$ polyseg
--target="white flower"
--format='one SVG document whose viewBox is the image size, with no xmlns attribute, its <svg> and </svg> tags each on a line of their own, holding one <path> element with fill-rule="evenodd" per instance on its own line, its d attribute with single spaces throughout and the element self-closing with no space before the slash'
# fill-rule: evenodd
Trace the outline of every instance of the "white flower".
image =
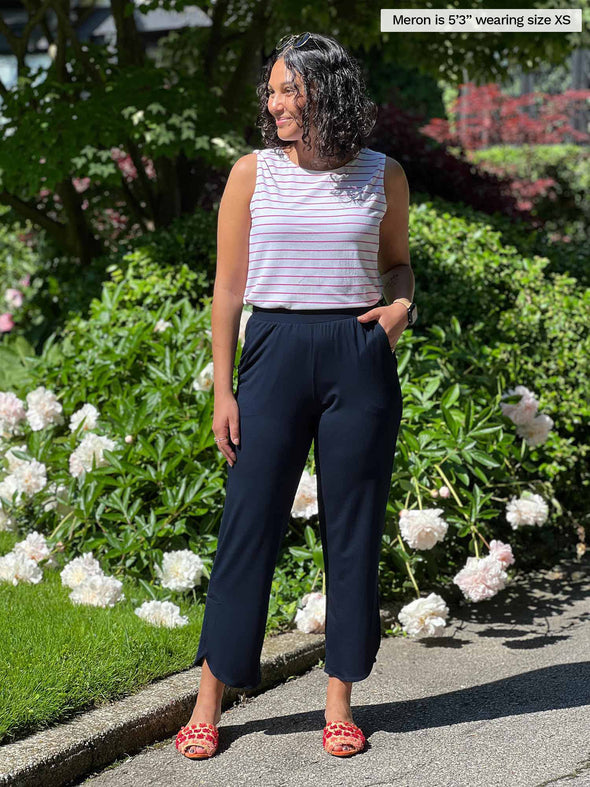
<svg viewBox="0 0 590 787">
<path fill-rule="evenodd" d="M 298 630 L 307 633 L 323 633 L 325 629 L 326 601 L 325 595 L 320 592 L 312 592 L 304 595 L 301 600 L 303 608 L 297 610 L 295 618 L 295 622 Z"/>
<path fill-rule="evenodd" d="M 43 489 L 47 485 L 46 465 L 34 459 L 28 462 L 23 462 L 16 466 L 12 476 L 15 480 L 17 488 L 20 492 L 28 497 L 30 497 Z M 10 477 L 8 475 L 5 480 Z"/>
<path fill-rule="evenodd" d="M 511 545 L 494 539 L 490 541 L 490 549 L 489 554 L 499 562 L 504 568 L 514 563 L 515 561 L 513 554 Z"/>
<path fill-rule="evenodd" d="M 407 511 L 400 516 L 399 523 L 401 535 L 410 547 L 418 549 L 430 549 L 439 541 L 443 541 L 449 525 L 439 516 L 444 510 L 440 508 L 420 510 L 416 509 Z"/>
<path fill-rule="evenodd" d="M 450 495 L 450 491 L 449 489 L 445 484 L 438 489 L 440 497 L 444 498 L 448 498 Z"/>
<path fill-rule="evenodd" d="M 189 590 L 201 583 L 202 570 L 204 565 L 200 557 L 190 550 L 187 549 L 168 552 L 163 554 L 163 563 L 162 567 L 155 565 L 155 572 L 161 582 L 162 586 L 169 589 L 178 591 Z"/>
<path fill-rule="evenodd" d="M 160 319 L 155 323 L 154 330 L 156 332 L 163 332 L 168 328 L 172 326 L 172 323 L 168 321 L 162 320 L 164 319 Z"/>
<path fill-rule="evenodd" d="M 5 299 L 11 308 L 20 308 L 23 303 L 23 295 L 18 289 L 12 288 L 8 288 L 5 292 Z"/>
<path fill-rule="evenodd" d="M 26 395 L 26 399 L 28 406 L 27 417 L 29 425 L 33 431 L 38 431 L 54 424 L 64 424 L 64 419 L 62 413 L 63 408 L 54 393 L 42 386 Z"/>
<path fill-rule="evenodd" d="M 170 601 L 161 602 L 156 600 L 143 602 L 139 608 L 135 609 L 135 614 L 143 620 L 153 625 L 174 628 L 184 626 L 189 622 L 187 616 L 181 616 L 179 607 Z"/>
<path fill-rule="evenodd" d="M 115 448 L 115 442 L 105 436 L 101 436 L 93 433 L 87 433 L 79 445 L 72 453 L 69 458 L 69 465 L 71 476 L 78 477 L 92 469 L 93 459 L 96 459 L 96 467 L 109 465 L 103 453 L 105 449 L 111 451 Z"/>
<path fill-rule="evenodd" d="M 213 386 L 213 361 L 210 361 L 203 369 L 193 382 L 193 389 L 199 391 L 210 391 Z"/>
<path fill-rule="evenodd" d="M 70 419 L 70 429 L 73 433 L 78 427 L 81 422 L 84 422 L 82 432 L 87 432 L 95 428 L 96 429 L 99 412 L 95 406 L 89 403 L 87 403 L 73 413 Z"/>
<path fill-rule="evenodd" d="M 17 495 L 15 501 L 16 505 L 20 504 L 23 495 L 29 497 L 40 491 L 45 487 L 47 482 L 45 465 L 35 460 L 29 462 L 25 461 L 17 465 L 13 473 L 6 475 L 0 484 L 0 498 L 5 498 L 12 503 L 12 496 L 16 491 Z"/>
<path fill-rule="evenodd" d="M 520 498 L 512 497 L 506 507 L 506 519 L 515 531 L 519 526 L 530 525 L 536 525 L 541 526 L 546 522 L 548 515 L 548 505 L 540 495 L 528 492 L 524 492 Z"/>
<path fill-rule="evenodd" d="M 125 436 L 124 440 L 126 444 L 130 444 L 134 442 L 134 438 L 133 435 L 129 434 Z"/>
<path fill-rule="evenodd" d="M 553 420 L 548 416 L 544 414 L 540 414 L 530 421 L 519 426 L 516 431 L 518 436 L 523 438 L 531 448 L 541 444 L 547 440 L 548 435 L 554 424 Z"/>
<path fill-rule="evenodd" d="M 245 334 L 246 326 L 248 322 L 252 315 L 252 311 L 250 310 L 243 309 L 241 313 L 239 329 L 238 336 L 239 341 L 243 346 L 245 339 Z"/>
<path fill-rule="evenodd" d="M 114 607 L 117 601 L 126 598 L 122 592 L 123 583 L 114 577 L 103 575 L 105 574 L 92 574 L 82 582 L 75 586 L 69 595 L 70 600 L 74 603 L 105 608 L 108 607 Z"/>
<path fill-rule="evenodd" d="M 2 437 L 7 438 L 22 432 L 22 424 L 26 420 L 27 416 L 24 404 L 13 392 L 0 392 L 0 433 Z"/>
<path fill-rule="evenodd" d="M 13 446 L 5 452 L 5 457 L 8 463 L 9 472 L 13 472 L 19 465 L 26 464 L 29 460 L 16 457 L 13 453 L 14 449 L 15 450 L 23 452 L 28 452 L 27 444 L 17 446 Z"/>
<path fill-rule="evenodd" d="M 16 586 L 21 582 L 36 584 L 42 580 L 43 573 L 37 562 L 28 556 L 22 551 L 17 552 L 13 551 L 1 557 L 0 558 L 0 581 L 8 582 Z"/>
<path fill-rule="evenodd" d="M 93 556 L 91 552 L 85 552 L 82 557 L 75 558 L 68 562 L 63 569 L 60 574 L 62 585 L 74 589 L 87 580 L 91 576 L 100 575 L 104 575 L 99 563 Z"/>
<path fill-rule="evenodd" d="M 14 501 L 15 505 L 19 505 L 22 497 L 22 493 L 18 485 L 17 478 L 12 474 L 8 474 L 0 483 L 0 498 L 5 498 L 9 503 L 13 503 L 13 496 L 16 491 L 17 495 Z"/>
<path fill-rule="evenodd" d="M 465 567 L 456 574 L 453 580 L 461 590 L 466 598 L 475 602 L 491 598 L 504 588 L 507 578 L 507 574 L 503 569 L 503 565 L 491 555 L 482 558 L 468 557 Z"/>
<path fill-rule="evenodd" d="M 525 424 L 535 417 L 538 409 L 539 403 L 535 396 L 536 395 L 523 385 L 519 385 L 514 389 L 509 389 L 503 396 L 503 398 L 518 395 L 522 398 L 515 404 L 510 404 L 502 402 L 500 404 L 503 414 L 510 418 L 516 425 Z"/>
<path fill-rule="evenodd" d="M 550 417 L 543 414 L 537 415 L 539 403 L 532 392 L 524 386 L 518 386 L 514 389 L 510 389 L 503 397 L 517 395 L 521 397 L 519 402 L 514 404 L 501 403 L 502 412 L 517 425 L 517 434 L 524 439 L 530 447 L 534 447 L 545 442 L 554 423 Z"/>
<path fill-rule="evenodd" d="M 143 120 L 144 116 L 144 110 L 139 110 L 132 115 L 131 114 L 131 118 L 133 125 L 136 125 Z"/>
<path fill-rule="evenodd" d="M 21 553 L 38 562 L 50 556 L 51 550 L 47 544 L 45 536 L 37 531 L 33 531 L 27 535 L 25 539 L 15 544 L 13 552 Z"/>
<path fill-rule="evenodd" d="M 294 517 L 306 519 L 318 514 L 317 479 L 316 475 L 312 475 L 305 469 L 304 469 L 296 492 L 292 509 L 290 514 Z"/>
<path fill-rule="evenodd" d="M 414 638 L 420 638 L 442 636 L 446 625 L 446 620 L 449 610 L 444 600 L 432 591 L 427 597 L 418 598 L 404 606 L 398 614 L 398 618 L 402 624 L 404 631 Z"/>
</svg>

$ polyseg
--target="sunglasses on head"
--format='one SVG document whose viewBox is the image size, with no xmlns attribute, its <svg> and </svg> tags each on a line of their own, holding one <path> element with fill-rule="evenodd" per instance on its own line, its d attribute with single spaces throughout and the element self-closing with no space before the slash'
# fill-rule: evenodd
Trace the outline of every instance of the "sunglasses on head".
<svg viewBox="0 0 590 787">
<path fill-rule="evenodd" d="M 290 46 L 296 47 L 296 48 L 300 47 L 304 44 L 311 38 L 312 34 L 308 32 L 298 35 L 292 34 L 288 34 L 282 37 L 276 45 L 274 51 L 279 52 Z"/>
</svg>

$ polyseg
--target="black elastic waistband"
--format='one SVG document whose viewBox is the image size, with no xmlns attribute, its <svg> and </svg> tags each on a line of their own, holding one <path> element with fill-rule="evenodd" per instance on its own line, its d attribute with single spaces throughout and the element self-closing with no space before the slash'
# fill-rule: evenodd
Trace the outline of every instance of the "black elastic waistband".
<svg viewBox="0 0 590 787">
<path fill-rule="evenodd" d="M 295 309 L 279 307 L 275 308 L 269 308 L 253 305 L 253 311 L 252 318 L 256 320 L 261 320 L 275 322 L 302 323 L 313 323 L 324 322 L 334 320 L 342 320 L 360 315 L 382 304 L 381 300 L 379 302 L 370 306 L 336 308 L 322 309 Z"/>
<path fill-rule="evenodd" d="M 297 309 L 281 307 L 271 308 L 253 305 L 253 312 L 260 312 L 272 314 L 277 313 L 300 314 L 305 315 L 318 314 L 322 315 L 341 314 L 347 314 L 353 316 L 357 316 L 366 312 L 378 306 L 385 305 L 383 299 L 374 304 L 369 306 L 315 309 Z"/>
</svg>

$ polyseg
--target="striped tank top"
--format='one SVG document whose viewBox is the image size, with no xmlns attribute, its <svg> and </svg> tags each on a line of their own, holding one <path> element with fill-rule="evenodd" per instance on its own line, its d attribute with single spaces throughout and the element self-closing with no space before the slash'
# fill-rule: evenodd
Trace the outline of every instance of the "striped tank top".
<svg viewBox="0 0 590 787">
<path fill-rule="evenodd" d="M 375 305 L 382 298 L 382 284 L 378 269 L 379 227 L 387 206 L 383 180 L 386 160 L 385 154 L 364 147 L 347 165 L 328 171 L 307 170 L 292 162 L 281 147 L 253 150 L 257 155 L 256 184 L 250 205 L 251 221 L 247 280 L 242 303 L 271 308 L 315 309 L 369 306 Z"/>
</svg>

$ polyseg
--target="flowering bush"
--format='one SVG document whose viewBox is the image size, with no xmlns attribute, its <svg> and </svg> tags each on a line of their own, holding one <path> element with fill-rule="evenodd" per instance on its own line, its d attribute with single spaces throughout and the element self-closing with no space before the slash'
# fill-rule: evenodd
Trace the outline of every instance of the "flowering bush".
<svg viewBox="0 0 590 787">
<path fill-rule="evenodd" d="M 59 358 L 45 357 L 45 379 L 92 379 L 91 364 L 106 372 L 95 377 L 94 401 L 74 407 L 66 389 L 61 403 L 53 390 L 41 386 L 29 392 L 23 401 L 13 392 L 0 392 L 0 434 L 11 446 L 5 451 L 6 471 L 0 483 L 1 527 L 8 529 L 34 521 L 53 527 L 52 538 L 66 545 L 66 556 L 75 564 L 74 552 L 99 550 L 112 566 L 175 592 L 193 590 L 207 572 L 206 561 L 192 549 L 173 548 L 188 542 L 206 551 L 205 527 L 212 513 L 205 506 L 215 494 L 205 479 L 217 479 L 218 492 L 222 483 L 220 469 L 209 469 L 222 461 L 213 449 L 210 424 L 197 423 L 198 416 L 211 411 L 211 362 L 207 360 L 208 329 L 201 332 L 201 367 L 196 377 L 186 361 L 195 356 L 178 349 L 186 346 L 187 335 L 197 336 L 192 320 L 204 320 L 204 314 L 192 314 L 184 301 L 135 322 L 135 358 L 123 338 L 130 329 L 123 314 L 113 321 L 99 319 L 98 305 L 86 329 L 75 334 L 77 343 Z M 548 506 L 538 492 L 508 499 L 508 490 L 518 491 L 525 483 L 551 496 L 551 485 L 540 479 L 519 479 L 517 468 L 525 444 L 533 452 L 549 440 L 554 420 L 539 411 L 539 402 L 528 388 L 518 385 L 487 403 L 468 377 L 458 384 L 452 361 L 459 344 L 451 340 L 436 349 L 424 339 L 408 336 L 403 338 L 398 368 L 404 389 L 404 418 L 394 476 L 395 502 L 390 504 L 399 519 L 386 535 L 389 551 L 404 563 L 416 588 L 420 555 L 409 555 L 406 546 L 420 553 L 447 541 L 435 571 L 443 577 L 462 556 L 468 561 L 454 581 L 472 601 L 487 598 L 504 586 L 509 546 L 501 541 L 486 543 L 484 521 L 501 515 L 487 504 L 498 486 L 506 487 L 506 521 L 514 529 L 526 524 L 544 524 L 548 517 Z M 111 607 L 120 597 L 121 581 L 94 570 L 89 557 L 84 581 L 72 585 L 72 602 Z M 316 477 L 306 469 L 301 479 L 292 508 L 293 519 L 307 521 L 318 514 Z M 39 581 L 38 571 L 7 555 L 1 573 L 5 580 Z M 316 606 L 296 611 L 295 624 L 314 631 L 322 624 L 318 595 L 309 595 Z M 202 459 L 192 457 L 182 429 L 188 421 L 196 434 L 203 433 Z M 440 500 L 447 500 L 446 509 L 424 506 L 425 494 L 439 493 L 426 483 L 433 472 L 441 479 Z M 321 550 L 306 527 L 307 546 L 319 572 L 323 565 Z M 98 341 L 91 328 L 110 324 L 111 342 Z M 176 412 L 178 434 L 164 442 L 162 433 Z M 405 373 L 412 345 L 416 379 L 410 380 Z M 476 557 L 467 556 L 461 538 L 470 537 Z M 106 371 L 105 355 L 121 373 L 115 378 Z M 132 409 L 138 384 L 144 390 L 142 404 Z M 489 557 L 479 558 L 480 539 L 491 549 Z M 137 384 L 131 371 L 141 366 L 147 371 Z M 187 477 L 198 461 L 202 469 L 196 481 Z M 186 400 L 179 413 L 167 395 Z M 240 333 L 242 337 L 250 312 L 244 311 Z M 101 310 L 116 309 L 116 301 L 110 300 Z M 196 397 L 195 413 L 192 420 L 190 397 Z M 431 406 L 435 391 L 440 396 L 437 406 Z M 189 515 L 196 510 L 202 512 L 199 521 Z M 506 433 L 506 421 L 511 422 L 513 434 Z M 448 537 L 449 525 L 453 525 L 453 538 Z M 437 357 L 445 353 L 445 366 Z M 295 558 L 309 557 L 300 551 Z"/>
<path fill-rule="evenodd" d="M 125 599 L 122 589 L 123 583 L 112 576 L 105 575 L 99 562 L 90 551 L 69 561 L 60 573 L 62 585 L 71 589 L 69 596 L 72 603 L 105 608 L 114 607 L 116 603 Z M 54 554 L 63 550 L 63 544 L 58 543 L 52 551 L 44 535 L 34 530 L 23 540 L 16 543 L 11 551 L 0 557 L 0 582 L 38 584 L 43 578 L 43 569 L 56 568 L 59 564 Z M 191 590 L 200 580 L 200 573 L 203 565 L 199 557 L 189 550 L 165 553 L 162 567 L 156 566 L 156 573 L 163 587 L 178 591 Z M 188 618 L 181 616 L 178 606 L 168 601 L 144 601 L 134 612 L 143 620 L 154 625 L 174 628 L 188 623 Z"/>
<path fill-rule="evenodd" d="M 13 354 L 27 358 L 23 373 L 10 389 L 0 390 L 0 530 L 44 532 L 62 570 L 76 561 L 95 559 L 111 573 L 89 571 L 79 587 L 72 586 L 72 602 L 108 607 L 123 599 L 120 578 L 134 578 L 156 603 L 145 607 L 140 617 L 160 625 L 183 625 L 180 609 L 160 606 L 182 593 L 204 600 L 222 507 L 226 462 L 214 444 L 211 426 L 213 400 L 209 305 L 198 311 L 188 299 L 171 294 L 184 278 L 159 280 L 152 262 L 139 253 L 123 268 L 115 265 L 99 299 L 91 301 L 88 317 L 71 316 L 60 333 L 47 340 L 39 357 L 20 338 Z M 387 517 L 381 573 L 383 600 L 393 600 L 436 583 L 472 602 L 489 598 L 504 587 L 512 564 L 519 568 L 550 558 L 579 537 L 577 552 L 583 554 L 584 536 L 559 515 L 573 469 L 585 480 L 584 449 L 569 438 L 570 429 L 583 428 L 575 412 L 558 407 L 558 395 L 575 397 L 576 369 L 558 367 L 560 359 L 543 352 L 539 311 L 526 309 L 535 298 L 553 299 L 539 262 L 519 258 L 515 249 L 503 249 L 500 236 L 480 232 L 478 249 L 476 224 L 441 222 L 422 205 L 413 214 L 422 219 L 422 235 L 417 234 L 417 287 L 424 287 L 429 273 L 437 273 L 430 291 L 418 292 L 423 324 L 403 333 L 398 348 L 398 370 L 405 400 Z M 310 524 L 318 514 L 315 468 L 312 454 L 297 490 L 283 554 L 276 570 L 270 605 L 271 620 L 312 630 L 321 629 L 325 582 L 322 546 Z M 418 637 L 441 631 L 447 602 L 429 595 L 403 612 L 404 631 Z M 18 550 L 6 556 L 1 573 L 5 581 L 40 581 L 39 569 L 18 557 Z M 567 327 L 573 337 L 583 320 L 573 306 Z M 445 230 L 455 243 L 434 252 Z M 560 376 L 537 374 L 544 364 L 560 369 Z M 250 313 L 244 310 L 240 328 L 240 342 Z M 519 330 L 520 341 L 505 340 Z M 530 353 L 527 336 L 535 337 Z M 429 253 L 429 264 L 419 263 Z"/>
<path fill-rule="evenodd" d="M 65 544 L 66 557 L 75 557 L 83 550 L 98 552 L 107 558 L 115 572 L 124 570 L 132 576 L 151 575 L 154 561 L 159 561 L 164 551 L 187 547 L 186 536 L 200 540 L 202 552 L 208 557 L 215 547 L 213 532 L 222 507 L 223 459 L 215 449 L 211 427 L 212 396 L 209 389 L 198 384 L 210 358 L 209 330 L 203 326 L 207 314 L 195 312 L 186 301 L 164 307 L 171 313 L 136 313 L 132 329 L 131 309 L 118 308 L 118 299 L 107 292 L 103 303 L 94 305 L 91 320 L 73 320 L 61 344 L 48 344 L 36 370 L 47 384 L 27 391 L 21 399 L 13 390 L 0 393 L 0 429 L 3 453 L 10 447 L 4 473 L 0 473 L 4 499 L 0 527 L 35 526 Z M 26 471 L 27 483 L 18 480 Z M 163 330 L 163 321 L 172 324 Z"/>
<path fill-rule="evenodd" d="M 493 231 L 473 213 L 469 220 L 422 203 L 410 219 L 413 238 L 413 267 L 416 279 L 415 299 L 421 306 L 421 319 L 414 332 L 416 336 L 430 335 L 433 357 L 446 373 L 448 348 L 441 354 L 436 344 L 452 341 L 452 373 L 477 392 L 481 402 L 494 395 L 500 377 L 505 388 L 517 386 L 522 380 L 531 389 L 541 389 L 545 413 L 554 419 L 561 437 L 550 457 L 545 455 L 538 470 L 555 484 L 555 492 L 561 501 L 566 501 L 570 517 L 579 521 L 586 513 L 586 489 L 590 480 L 588 457 L 590 410 L 590 335 L 586 326 L 590 303 L 590 288 L 576 277 L 554 271 L 562 267 L 557 249 L 554 258 L 536 256 L 532 250 L 543 245 L 521 241 L 515 229 L 510 232 L 510 245 L 503 240 L 507 230 L 504 222 L 498 222 L 498 231 Z M 416 357 L 412 354 L 412 371 L 416 370 Z M 520 250 L 521 245 L 531 252 L 530 256 Z"/>
</svg>

